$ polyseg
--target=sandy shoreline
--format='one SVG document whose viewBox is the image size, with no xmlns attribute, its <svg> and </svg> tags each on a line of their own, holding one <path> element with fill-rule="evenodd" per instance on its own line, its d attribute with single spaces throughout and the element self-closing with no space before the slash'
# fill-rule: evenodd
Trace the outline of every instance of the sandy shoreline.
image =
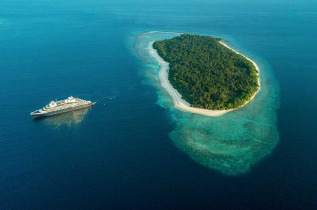
<svg viewBox="0 0 317 210">
<path fill-rule="evenodd" d="M 236 109 L 240 108 L 245 105 L 249 102 L 254 99 L 255 95 L 259 92 L 261 86 L 260 85 L 260 78 L 258 77 L 258 81 L 259 87 L 257 91 L 254 94 L 251 99 L 241 106 L 234 109 L 224 110 L 210 110 L 191 107 L 189 103 L 183 99 L 182 98 L 181 94 L 175 89 L 173 87 L 169 81 L 168 78 L 168 74 L 169 64 L 160 57 L 157 52 L 153 47 L 154 42 L 150 42 L 149 45 L 149 50 L 150 52 L 160 65 L 161 67 L 159 72 L 159 76 L 161 81 L 161 84 L 166 90 L 172 98 L 174 102 L 175 107 L 181 110 L 183 110 L 194 113 L 207 116 L 214 117 L 220 116 L 225 114 Z M 258 71 L 258 76 L 259 76 L 259 69 L 256 63 L 250 59 L 243 55 L 242 56 L 244 57 L 253 63 L 254 65 Z M 221 42 L 220 41 L 221 44 L 230 49 L 236 53 L 241 55 L 241 54 L 231 48 L 225 44 Z"/>
</svg>

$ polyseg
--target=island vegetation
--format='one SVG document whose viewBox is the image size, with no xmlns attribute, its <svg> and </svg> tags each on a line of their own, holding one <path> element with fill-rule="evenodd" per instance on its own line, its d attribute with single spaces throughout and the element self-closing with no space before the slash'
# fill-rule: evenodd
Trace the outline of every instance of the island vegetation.
<svg viewBox="0 0 317 210">
<path fill-rule="evenodd" d="M 184 34 L 170 39 L 154 42 L 153 47 L 163 59 L 169 63 L 169 71 L 168 78 L 173 87 L 181 94 L 183 99 L 190 103 L 192 107 L 214 110 L 223 110 L 236 108 L 244 104 L 251 99 L 259 87 L 258 80 L 258 71 L 252 62 L 243 56 L 234 52 L 220 43 L 221 39 L 208 36 L 204 36 L 188 34 Z"/>
</svg>

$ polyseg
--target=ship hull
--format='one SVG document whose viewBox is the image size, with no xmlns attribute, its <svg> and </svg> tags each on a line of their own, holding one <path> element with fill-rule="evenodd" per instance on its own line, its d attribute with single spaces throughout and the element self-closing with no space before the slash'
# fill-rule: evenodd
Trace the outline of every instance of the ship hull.
<svg viewBox="0 0 317 210">
<path fill-rule="evenodd" d="M 63 109 L 56 111 L 48 113 L 39 114 L 35 115 L 33 115 L 33 118 L 36 119 L 43 118 L 56 115 L 64 113 L 73 111 L 81 109 L 90 107 L 94 105 L 94 103 L 92 103 L 88 105 L 83 105 L 75 107 L 74 107 Z"/>
</svg>

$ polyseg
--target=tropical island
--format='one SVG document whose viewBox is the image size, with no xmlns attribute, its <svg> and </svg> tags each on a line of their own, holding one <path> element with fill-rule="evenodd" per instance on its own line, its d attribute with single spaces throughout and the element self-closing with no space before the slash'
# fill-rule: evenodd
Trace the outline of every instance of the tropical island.
<svg viewBox="0 0 317 210">
<path fill-rule="evenodd" d="M 208 36 L 195 35 L 189 34 L 182 34 L 170 39 L 150 43 L 150 50 L 161 66 L 161 70 L 160 75 L 163 85 L 173 97 L 175 104 L 184 109 L 187 106 L 186 110 L 211 116 L 217 116 L 242 106 L 252 99 L 260 89 L 259 70 L 255 62 L 233 50 L 220 41 L 221 39 Z"/>
</svg>

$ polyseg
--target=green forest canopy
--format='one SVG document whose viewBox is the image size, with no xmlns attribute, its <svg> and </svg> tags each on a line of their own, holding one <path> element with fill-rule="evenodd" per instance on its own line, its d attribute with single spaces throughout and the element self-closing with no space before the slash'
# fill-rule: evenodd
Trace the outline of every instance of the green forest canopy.
<svg viewBox="0 0 317 210">
<path fill-rule="evenodd" d="M 153 46 L 164 60 L 168 62 L 170 67 L 169 72 L 169 80 L 172 85 L 192 107 L 216 110 L 230 109 L 238 107 L 242 105 L 252 97 L 259 87 L 258 82 L 257 70 L 251 61 L 224 46 L 220 43 L 221 39 L 205 36 L 186 34 L 181 35 L 170 39 L 154 42 Z"/>
</svg>

